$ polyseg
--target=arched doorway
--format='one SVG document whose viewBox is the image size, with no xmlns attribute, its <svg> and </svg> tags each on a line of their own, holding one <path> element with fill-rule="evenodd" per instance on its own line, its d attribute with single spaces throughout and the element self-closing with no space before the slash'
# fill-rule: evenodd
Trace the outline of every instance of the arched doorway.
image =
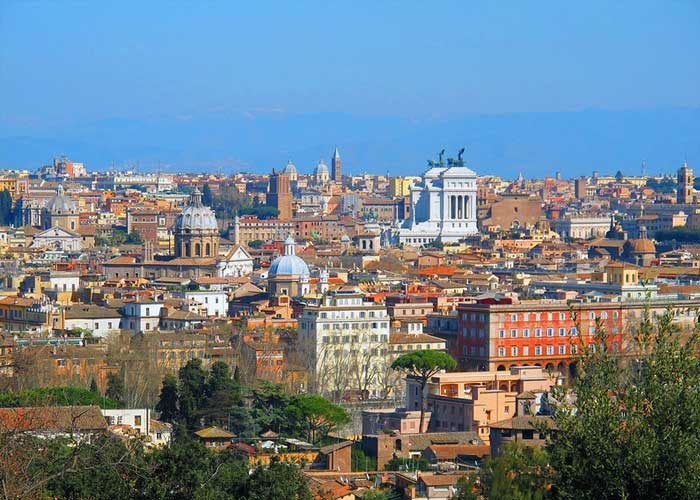
<svg viewBox="0 0 700 500">
<path fill-rule="evenodd" d="M 499 365 L 497 368 L 497 371 L 505 371 L 506 369 L 507 368 L 503 365 Z"/>
</svg>

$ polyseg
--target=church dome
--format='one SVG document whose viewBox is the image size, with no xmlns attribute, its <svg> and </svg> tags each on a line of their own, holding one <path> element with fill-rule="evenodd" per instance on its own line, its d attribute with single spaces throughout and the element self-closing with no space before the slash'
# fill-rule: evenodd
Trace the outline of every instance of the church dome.
<svg viewBox="0 0 700 500">
<path fill-rule="evenodd" d="M 288 162 L 283 171 L 284 174 L 291 174 L 295 175 L 297 174 L 297 170 L 295 166 L 290 159 Z"/>
<path fill-rule="evenodd" d="M 201 200 L 202 196 L 198 188 L 195 188 L 190 200 L 190 204 L 186 207 L 176 219 L 174 226 L 176 230 L 213 230 L 218 231 L 218 227 L 215 214 L 210 208 L 203 205 Z"/>
<path fill-rule="evenodd" d="M 322 175 L 329 175 L 329 171 L 328 166 L 324 163 L 322 159 L 320 159 L 318 164 L 313 174 L 317 176 Z"/>
<path fill-rule="evenodd" d="M 646 239 L 632 239 L 627 241 L 625 245 L 629 253 L 635 253 L 639 254 L 648 253 L 656 253 L 656 249 L 655 245 L 652 240 Z"/>
<path fill-rule="evenodd" d="M 50 200 L 46 206 L 46 210 L 52 213 L 67 213 L 74 212 L 78 209 L 75 204 L 71 198 L 65 195 L 64 189 L 62 185 L 59 185 L 57 189 L 57 195 Z"/>
<path fill-rule="evenodd" d="M 291 236 L 284 242 L 284 255 L 280 256 L 273 260 L 268 271 L 268 277 L 271 278 L 278 276 L 289 276 L 310 277 L 309 268 L 303 259 L 295 255 L 295 244 L 294 240 Z"/>
</svg>

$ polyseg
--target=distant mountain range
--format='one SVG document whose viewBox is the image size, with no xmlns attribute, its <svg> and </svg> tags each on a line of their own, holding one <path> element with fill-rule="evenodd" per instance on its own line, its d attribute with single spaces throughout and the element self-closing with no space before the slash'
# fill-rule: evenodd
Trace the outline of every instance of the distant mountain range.
<svg viewBox="0 0 700 500">
<path fill-rule="evenodd" d="M 590 174 L 594 171 L 640 175 L 642 159 L 646 161 L 648 173 L 673 172 L 685 159 L 700 172 L 700 108 L 621 111 L 588 110 L 579 112 L 531 113 L 484 115 L 471 114 L 430 119 L 411 119 L 382 116 L 368 116 L 339 113 L 295 114 L 280 113 L 191 116 L 151 119 L 116 119 L 58 127 L 36 127 L 22 131 L 0 125 L 0 168 L 34 168 L 50 162 L 54 155 L 65 154 L 75 161 L 83 161 L 89 169 L 105 170 L 113 163 L 118 167 L 137 164 L 142 171 L 159 169 L 166 172 L 269 172 L 273 167 L 282 168 L 290 158 L 301 174 L 311 172 L 321 156 L 328 164 L 335 145 L 339 145 L 344 173 L 380 173 L 418 175 L 425 169 L 427 159 L 436 157 L 442 148 L 447 148 L 446 156 L 456 156 L 459 148 L 466 146 L 465 163 L 480 174 L 493 174 L 511 178 L 522 172 L 525 177 L 540 177 L 560 171 L 564 178 Z"/>
</svg>

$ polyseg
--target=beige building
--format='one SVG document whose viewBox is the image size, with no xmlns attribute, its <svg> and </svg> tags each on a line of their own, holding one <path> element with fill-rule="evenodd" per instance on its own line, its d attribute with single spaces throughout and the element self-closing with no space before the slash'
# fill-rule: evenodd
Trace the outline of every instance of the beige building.
<svg viewBox="0 0 700 500">
<path fill-rule="evenodd" d="M 491 423 L 511 418 L 516 414 L 516 397 L 523 392 L 543 393 L 559 383 L 558 374 L 550 374 L 540 367 L 531 366 L 514 367 L 509 371 L 441 373 L 431 378 L 427 390 L 428 394 L 427 407 L 431 414 L 428 430 L 432 432 L 452 432 L 475 431 L 483 441 L 489 442 L 489 427 Z M 420 408 L 420 385 L 418 380 L 409 377 L 406 381 L 406 402 L 408 410 L 416 410 Z"/>
</svg>

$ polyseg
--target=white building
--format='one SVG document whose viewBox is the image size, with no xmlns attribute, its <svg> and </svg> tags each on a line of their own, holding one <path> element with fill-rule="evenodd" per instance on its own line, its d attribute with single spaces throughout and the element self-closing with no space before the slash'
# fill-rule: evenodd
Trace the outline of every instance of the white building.
<svg viewBox="0 0 700 500">
<path fill-rule="evenodd" d="M 384 305 L 366 302 L 358 289 L 338 290 L 325 294 L 318 304 L 305 306 L 299 320 L 299 352 L 309 371 L 309 390 L 338 399 L 348 395 L 367 397 L 378 397 L 384 395 L 391 370 L 387 359 L 390 331 L 390 318 Z"/>
<path fill-rule="evenodd" d="M 563 240 L 576 239 L 588 239 L 602 237 L 610 230 L 610 218 L 603 216 L 598 217 L 592 216 L 570 216 L 553 220 L 553 229 Z"/>
<path fill-rule="evenodd" d="M 439 166 L 430 168 L 422 176 L 422 182 L 412 185 L 410 194 L 411 204 L 411 214 L 399 231 L 399 243 L 411 245 L 424 245 L 436 240 L 449 243 L 456 242 L 469 235 L 477 233 L 477 208 L 476 204 L 477 176 L 474 171 L 458 163 L 448 167 Z"/>
<path fill-rule="evenodd" d="M 253 258 L 242 245 L 237 245 L 229 250 L 225 255 L 221 256 L 217 262 L 217 277 L 241 277 L 249 275 L 253 272 Z"/>
<path fill-rule="evenodd" d="M 161 310 L 164 304 L 162 303 L 150 300 L 141 300 L 125 304 L 122 310 L 122 329 L 130 331 L 141 332 L 153 331 L 158 329 L 160 321 Z"/>
<path fill-rule="evenodd" d="M 223 291 L 203 290 L 179 292 L 175 296 L 183 297 L 194 304 L 188 308 L 192 313 L 202 314 L 211 317 L 226 317 L 228 314 L 228 302 L 227 293 Z"/>
<path fill-rule="evenodd" d="M 172 430 L 171 425 L 152 419 L 150 409 L 100 409 L 109 426 L 127 426 L 136 431 L 142 436 L 147 438 L 147 442 L 152 446 L 161 446 L 166 445 L 170 442 Z"/>
<path fill-rule="evenodd" d="M 95 305 L 83 304 L 77 304 L 64 309 L 64 329 L 67 330 L 78 328 L 90 330 L 94 337 L 104 338 L 114 333 L 119 333 L 120 329 L 121 316 L 117 310 Z"/>
</svg>

